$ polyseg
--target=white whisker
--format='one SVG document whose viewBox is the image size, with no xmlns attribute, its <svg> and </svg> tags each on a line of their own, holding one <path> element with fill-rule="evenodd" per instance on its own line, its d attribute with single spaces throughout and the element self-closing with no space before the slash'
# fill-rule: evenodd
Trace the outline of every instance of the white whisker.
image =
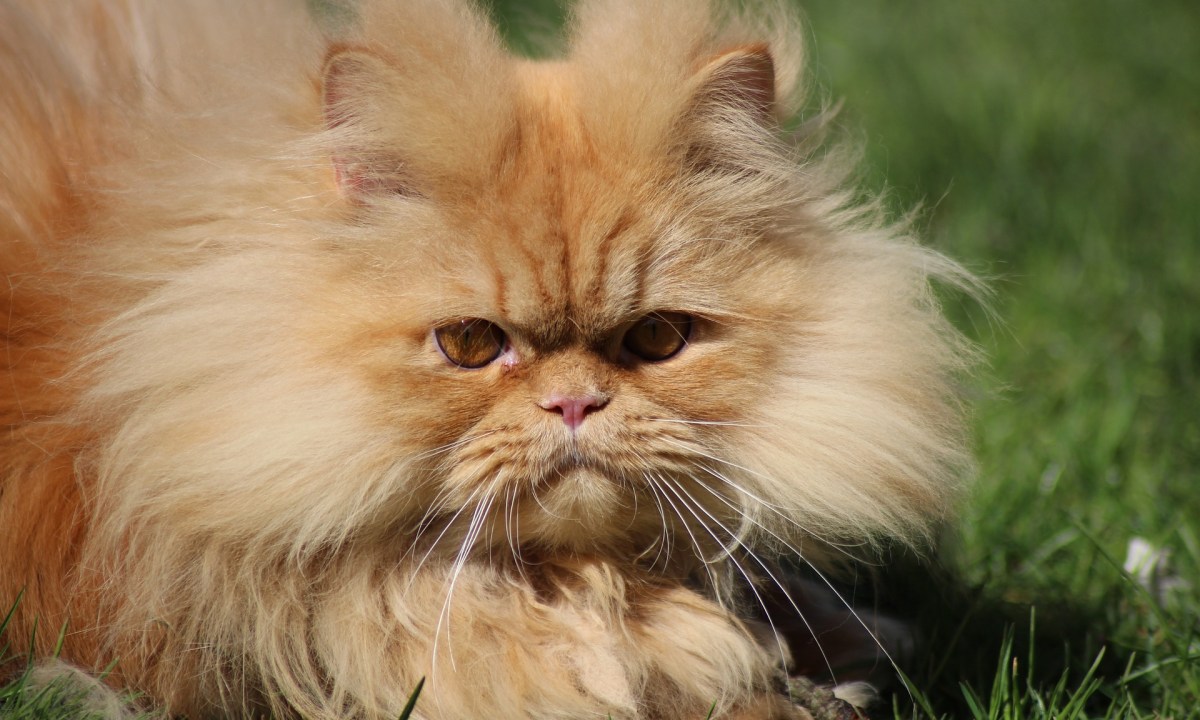
<svg viewBox="0 0 1200 720">
<path fill-rule="evenodd" d="M 755 583 L 742 565 L 733 554 L 733 549 L 726 546 L 700 517 L 692 506 L 688 504 L 681 492 L 682 488 L 677 484 L 668 485 L 669 490 L 676 494 L 680 502 L 696 520 L 700 527 L 704 529 L 724 551 L 725 555 L 737 571 L 744 579 L 748 587 L 757 600 L 770 627 L 778 648 L 781 667 L 786 667 L 787 654 L 785 650 L 777 627 L 764 600 L 758 590 Z M 726 528 L 693 499 L 692 502 L 702 510 L 720 526 Z M 717 593 L 718 602 L 722 600 L 720 593 Z M 751 557 L 757 558 L 751 553 Z"/>
<path fill-rule="evenodd" d="M 670 553 L 670 541 L 671 533 L 663 504 L 659 496 L 659 491 L 650 479 L 644 473 L 644 478 L 650 490 L 650 495 L 656 506 L 661 520 L 662 532 L 656 542 L 646 548 L 636 559 L 641 559 L 657 545 L 658 550 L 649 567 L 654 568 L 665 553 L 666 559 L 664 566 L 669 563 Z"/>
<path fill-rule="evenodd" d="M 812 563 L 805 560 L 806 565 L 816 574 L 848 611 L 855 620 L 868 635 L 879 649 L 898 676 L 903 677 L 903 673 L 897 663 L 875 633 L 854 609 L 826 576 Z M 911 700 L 912 696 L 906 681 L 904 687 Z"/>
<path fill-rule="evenodd" d="M 446 522 L 441 531 L 433 541 L 411 573 L 408 585 L 406 587 L 406 592 L 410 589 L 413 582 L 419 577 L 420 571 L 440 542 L 453 525 L 475 498 L 482 490 L 482 488 L 478 488 L 471 493 L 463 504 Z M 414 541 L 406 555 L 411 553 L 415 550 L 416 544 Z"/>
<path fill-rule="evenodd" d="M 726 475 L 702 463 L 696 463 L 695 467 L 711 475 L 764 508 L 770 511 L 808 536 L 817 538 L 822 536 L 808 528 L 778 506 L 763 499 L 748 489 L 744 485 L 734 481 Z M 768 477 L 730 461 L 725 460 L 719 457 L 682 444 L 670 443 L 687 450 L 692 451 L 701 456 L 732 467 L 743 470 L 757 477 L 770 481 Z M 830 547 L 840 551 L 852 560 L 860 559 L 850 553 L 844 548 L 860 547 L 861 544 L 840 543 L 822 538 L 823 542 Z"/>
<path fill-rule="evenodd" d="M 416 531 L 403 557 L 411 556 L 419 546 L 419 542 L 431 523 L 438 513 L 445 510 L 445 503 L 451 493 L 451 487 L 442 487 L 430 502 L 422 516 L 416 524 Z M 434 541 L 435 546 L 441 536 Z"/>
<path fill-rule="evenodd" d="M 730 421 L 715 421 L 689 420 L 674 418 L 652 417 L 645 417 L 644 420 L 651 422 L 661 422 L 685 425 L 706 426 L 719 426 L 759 428 L 768 426 Z"/>
<path fill-rule="evenodd" d="M 714 588 L 721 587 L 712 569 L 714 562 L 710 562 L 705 556 L 703 547 L 691 529 L 686 517 L 682 514 L 679 508 L 665 491 L 665 479 L 651 475 L 645 476 L 649 482 L 660 490 L 662 497 L 672 508 L 676 517 L 678 517 L 683 528 L 691 540 L 695 553 L 696 558 L 701 561 L 710 582 Z"/>
<path fill-rule="evenodd" d="M 488 487 L 476 504 L 465 536 L 453 563 L 447 591 L 434 633 L 432 653 L 432 667 L 437 668 L 438 641 L 444 622 L 446 626 L 447 647 L 450 654 L 451 668 L 457 671 L 453 650 L 450 622 L 452 599 L 455 587 L 468 558 L 477 541 L 495 498 L 493 492 L 496 485 L 500 483 L 502 476 L 497 476 Z"/>
<path fill-rule="evenodd" d="M 794 546 L 764 525 L 751 519 L 754 524 L 784 546 L 789 549 L 817 575 L 842 604 L 855 620 L 866 632 L 897 673 L 901 673 L 901 669 L 876 635 L 847 600 L 842 595 L 825 575 Z M 817 634 L 785 587 L 756 555 L 750 552 L 750 555 L 772 579 L 795 610 L 811 635 L 816 640 Z M 738 513 L 743 511 L 733 505 L 725 498 L 704 483 L 697 483 Z M 833 678 L 835 675 L 823 648 L 818 641 L 817 646 Z"/>
<path fill-rule="evenodd" d="M 516 487 L 511 485 L 505 490 L 504 505 L 504 531 L 511 554 L 518 569 L 523 568 L 523 562 L 521 558 L 517 537 L 514 530 L 515 516 L 517 510 L 516 501 Z"/>
<path fill-rule="evenodd" d="M 744 547 L 748 556 L 758 564 L 787 600 L 814 640 L 831 677 L 836 679 L 836 674 L 828 657 L 817 638 L 817 633 L 795 601 L 785 584 L 776 576 L 762 559 L 748 547 Z M 712 494 L 736 513 L 765 531 L 770 532 L 742 510 L 704 483 L 697 480 L 697 484 Z M 729 534 L 730 530 L 717 518 L 709 512 L 681 485 L 677 489 L 687 495 L 689 499 L 716 523 Z M 778 536 L 773 536 L 785 547 L 789 549 L 807 564 L 811 565 L 795 547 Z M 764 614 L 768 614 L 765 605 L 763 605 Z M 853 608 L 848 608 L 853 613 Z"/>
<path fill-rule="evenodd" d="M 473 435 L 467 435 L 449 443 L 419 453 L 411 457 L 411 460 L 418 461 L 444 454 L 477 440 L 489 436 L 499 431 L 494 429 Z"/>
<path fill-rule="evenodd" d="M 707 452 L 692 445 L 674 441 L 668 438 L 662 438 L 663 441 L 687 452 L 743 471 L 754 476 L 767 481 L 771 481 L 771 478 L 751 469 Z M 782 512 L 778 507 L 760 498 L 751 496 L 751 497 L 764 506 Z"/>
</svg>

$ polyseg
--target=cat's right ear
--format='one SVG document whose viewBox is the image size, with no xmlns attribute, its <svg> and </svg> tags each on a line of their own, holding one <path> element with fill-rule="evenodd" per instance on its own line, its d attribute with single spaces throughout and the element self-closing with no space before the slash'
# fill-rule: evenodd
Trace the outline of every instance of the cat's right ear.
<svg viewBox="0 0 1200 720">
<path fill-rule="evenodd" d="M 382 100 L 388 95 L 389 68 L 386 60 L 367 50 L 356 48 L 334 48 L 327 55 L 322 74 L 322 102 L 325 124 L 334 137 L 331 158 L 337 185 L 343 197 L 357 203 L 365 202 L 370 196 L 391 195 L 416 196 L 405 162 L 382 143 L 384 112 Z"/>
</svg>

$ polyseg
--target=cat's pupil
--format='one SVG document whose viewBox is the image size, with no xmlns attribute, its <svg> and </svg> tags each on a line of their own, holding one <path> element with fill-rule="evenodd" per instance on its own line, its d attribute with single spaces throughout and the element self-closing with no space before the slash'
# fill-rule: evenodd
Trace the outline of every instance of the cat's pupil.
<svg viewBox="0 0 1200 720">
<path fill-rule="evenodd" d="M 658 312 L 649 314 L 638 321 L 626 334 L 623 340 L 623 345 L 625 349 L 642 360 L 656 362 L 668 359 L 678 353 L 686 344 L 692 329 L 693 319 L 686 314 L 675 312 Z"/>
<path fill-rule="evenodd" d="M 499 327 L 489 321 L 475 318 L 457 320 L 434 329 L 434 337 L 440 351 L 450 362 L 463 368 L 472 369 L 484 367 L 496 359 L 503 351 L 507 342 L 505 335 Z"/>
</svg>

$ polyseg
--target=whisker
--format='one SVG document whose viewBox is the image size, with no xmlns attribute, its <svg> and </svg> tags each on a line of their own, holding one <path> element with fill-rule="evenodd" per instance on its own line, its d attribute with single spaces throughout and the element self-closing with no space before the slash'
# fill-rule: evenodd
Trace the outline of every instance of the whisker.
<svg viewBox="0 0 1200 720">
<path fill-rule="evenodd" d="M 450 518 L 412 571 L 411 571 L 409 583 L 406 587 L 406 593 L 411 588 L 412 584 L 419 575 L 422 568 L 442 539 L 466 509 L 483 490 L 481 485 L 471 493 L 463 504 Z M 416 545 L 414 540 L 414 544 L 410 546 L 409 552 L 412 552 Z"/>
<path fill-rule="evenodd" d="M 821 535 L 806 527 L 778 506 L 763 499 L 748 489 L 717 470 L 701 463 L 696 463 L 695 467 L 711 475 L 752 500 L 762 507 L 770 511 L 805 534 L 815 538 Z M 771 480 L 766 476 L 722 458 L 684 445 L 671 443 L 704 457 L 745 471 L 765 480 Z M 851 561 L 860 559 L 848 552 L 845 548 L 861 547 L 862 544 L 841 543 L 823 539 L 824 543 L 846 555 Z"/>
<path fill-rule="evenodd" d="M 430 502 L 422 516 L 416 524 L 416 532 L 412 539 L 410 544 L 403 557 L 407 557 L 413 554 L 419 545 L 419 541 L 427 530 L 429 525 L 439 512 L 445 509 L 445 503 L 451 493 L 451 488 L 443 486 Z"/>
<path fill-rule="evenodd" d="M 669 568 L 672 555 L 672 541 L 674 534 L 664 506 L 662 500 L 663 496 L 661 490 L 644 471 L 643 477 L 651 491 L 651 498 L 655 503 L 660 519 L 662 527 L 662 532 L 656 543 L 658 550 L 650 567 L 656 567 L 661 557 L 664 570 Z M 648 456 L 635 447 L 630 449 L 640 462 L 642 467 L 652 467 L 654 464 Z M 639 557 L 643 557 L 655 546 L 651 545 Z M 637 495 L 636 489 L 634 489 L 635 500 Z"/>
<path fill-rule="evenodd" d="M 726 546 L 700 517 L 692 506 L 688 504 L 681 492 L 682 488 L 676 483 L 667 487 L 678 497 L 680 502 L 696 520 L 700 527 L 704 529 L 725 552 L 726 556 L 737 571 L 745 580 L 747 585 L 757 600 L 770 627 L 778 649 L 781 667 L 786 668 L 786 662 L 787 654 L 783 646 L 779 631 L 765 602 L 749 574 L 733 553 L 733 549 Z M 693 503 L 702 510 L 720 526 L 726 528 L 693 499 Z M 724 607 L 724 603 L 718 592 L 718 599 Z M 751 553 L 752 558 L 758 559 Z"/>
<path fill-rule="evenodd" d="M 407 557 L 416 551 L 420 539 L 429 524 L 438 513 L 447 510 L 446 502 L 452 493 L 454 488 L 443 483 L 443 485 L 428 506 L 416 525 L 417 533 L 413 538 L 408 551 L 402 557 Z M 478 491 L 471 493 L 462 505 L 464 507 L 472 501 Z M 473 436 L 468 439 L 476 439 L 495 432 L 491 431 Z M 447 462 L 438 466 L 444 465 L 444 470 L 448 471 L 451 466 Z M 440 533 L 434 545 L 442 538 Z M 457 517 L 458 512 L 456 512 L 450 523 Z M 443 535 L 448 526 L 442 531 Z"/>
<path fill-rule="evenodd" d="M 468 435 L 446 444 L 413 455 L 410 459 L 414 461 L 419 461 L 440 455 L 446 453 L 470 443 L 498 432 L 497 428 L 472 435 Z"/>
<path fill-rule="evenodd" d="M 721 586 L 711 567 L 720 561 L 709 561 L 705 556 L 703 548 L 698 539 L 692 531 L 689 523 L 669 496 L 664 493 L 663 497 L 672 507 L 680 521 L 685 531 L 691 539 L 697 559 L 701 561 L 709 580 L 714 590 Z M 646 477 L 653 483 L 661 488 L 670 489 L 668 481 L 662 477 L 651 474 Z"/>
<path fill-rule="evenodd" d="M 653 482 L 643 472 L 643 476 L 651 491 L 650 495 L 656 506 L 662 523 L 662 533 L 655 543 L 646 549 L 638 558 L 644 557 L 657 544 L 658 552 L 651 564 L 651 568 L 656 566 L 665 553 L 664 568 L 669 564 L 670 552 L 670 543 L 671 533 L 665 510 L 659 495 L 659 491 Z"/>
<path fill-rule="evenodd" d="M 836 680 L 836 674 L 828 657 L 817 638 L 817 633 L 784 584 L 771 570 L 767 564 L 749 547 L 743 545 L 748 556 L 758 564 L 787 600 L 814 640 L 831 677 Z M 758 526 L 765 531 L 770 532 L 742 509 L 702 482 L 696 483 L 745 519 Z M 678 490 L 684 494 L 719 526 L 729 534 L 730 530 L 717 518 L 709 512 L 683 487 L 679 485 Z M 775 536 L 778 541 L 793 552 L 802 560 L 811 565 L 797 548 L 781 538 Z M 755 595 L 759 598 L 764 614 L 768 614 L 768 622 L 771 622 L 766 606 L 755 590 Z"/>
<path fill-rule="evenodd" d="M 555 514 L 543 504 L 537 493 L 537 486 L 535 485 L 531 493 L 539 507 L 550 517 L 560 520 L 568 520 L 568 518 Z M 564 477 L 562 469 L 560 467 L 556 472 L 560 480 Z"/>
<path fill-rule="evenodd" d="M 518 568 L 522 568 L 522 563 L 516 537 L 514 533 L 513 525 L 515 520 L 516 504 L 515 502 L 516 490 L 515 486 L 510 485 L 505 491 L 504 504 L 504 528 L 507 541 L 512 557 Z"/>
<path fill-rule="evenodd" d="M 764 525 L 746 516 L 757 526 L 791 551 L 816 574 L 842 604 L 859 625 L 863 628 L 898 675 L 903 675 L 899 666 L 876 635 L 852 606 L 813 562 L 804 557 L 803 553 L 786 540 Z M 814 639 L 818 636 L 784 585 L 778 580 L 754 553 L 749 554 L 772 579 L 795 610 Z M 703 483 L 696 483 L 738 512 L 743 512 L 714 490 Z M 818 641 L 817 646 L 832 677 L 836 678 L 829 660 Z M 911 695 L 906 683 L 905 690 Z"/>
<path fill-rule="evenodd" d="M 663 441 L 687 452 L 743 471 L 749 474 L 771 482 L 772 478 L 761 473 L 733 462 L 707 452 L 693 445 L 674 441 L 669 438 L 662 438 Z M 770 507 L 778 511 L 782 512 L 778 507 L 758 497 L 752 497 L 765 507 Z"/>
<path fill-rule="evenodd" d="M 432 653 L 432 666 L 437 667 L 438 640 L 444 622 L 446 626 L 447 646 L 449 650 L 452 670 L 457 671 L 451 638 L 450 619 L 453 593 L 470 552 L 474 548 L 495 498 L 493 491 L 503 476 L 497 476 L 487 488 L 480 499 L 475 505 L 467 532 L 461 544 L 452 567 L 447 591 L 434 633 Z"/>
<path fill-rule="evenodd" d="M 805 563 L 821 580 L 837 598 L 868 635 L 879 649 L 898 676 L 903 678 L 904 674 L 895 660 L 878 637 L 852 606 L 836 588 L 832 582 L 811 562 L 806 559 L 801 558 Z M 903 683 L 906 692 L 911 700 L 912 694 L 907 682 Z"/>
<path fill-rule="evenodd" d="M 765 425 L 754 424 L 731 421 L 709 421 L 659 417 L 645 417 L 644 420 L 651 422 L 661 422 L 685 425 L 708 426 L 718 426 L 741 427 L 755 428 L 768 427 Z"/>
<path fill-rule="evenodd" d="M 693 548 L 696 556 L 703 561 L 703 550 L 688 527 L 685 520 L 677 508 L 666 493 L 660 482 L 651 474 L 648 473 L 644 475 L 647 482 L 654 490 L 656 494 L 672 508 L 673 515 L 678 518 L 691 539 Z M 669 566 L 671 556 L 668 554 L 665 561 Z M 707 571 L 708 569 L 707 563 L 704 563 Z M 714 580 L 710 574 L 710 581 Z"/>
</svg>

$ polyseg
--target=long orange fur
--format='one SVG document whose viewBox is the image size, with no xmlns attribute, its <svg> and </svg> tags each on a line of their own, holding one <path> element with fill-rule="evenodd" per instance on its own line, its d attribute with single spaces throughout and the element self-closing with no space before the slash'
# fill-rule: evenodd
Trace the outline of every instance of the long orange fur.
<svg viewBox="0 0 1200 720">
<path fill-rule="evenodd" d="M 64 660 L 94 673 L 117 662 L 109 681 L 167 710 L 197 717 L 264 711 L 315 718 L 394 717 L 422 676 L 421 718 L 702 718 L 712 704 L 733 717 L 805 717 L 778 694 L 779 652 L 742 619 L 747 581 L 770 582 L 772 559 L 787 554 L 818 564 L 888 537 L 916 543 L 948 512 L 968 463 L 955 384 L 972 353 L 940 315 L 929 281 L 971 282 L 953 262 L 920 247 L 846 186 L 846 161 L 782 130 L 803 102 L 799 29 L 782 2 L 739 13 L 695 1 L 581 0 L 563 56 L 537 62 L 509 56 L 481 12 L 460 0 L 363 1 L 343 27 L 318 29 L 301 2 L 103 0 L 34 3 L 0 2 L 0 264 L 4 269 L 0 460 L 0 603 L 24 594 L 8 633 L 18 647 L 38 628 L 35 654 L 46 657 L 65 622 Z M 516 360 L 464 371 L 439 356 L 430 329 L 456 318 L 488 318 L 511 336 Z M 698 318 L 686 348 L 663 363 L 631 363 L 614 354 L 625 328 L 647 313 L 666 311 Z M 553 392 L 603 392 L 607 403 L 572 433 L 537 401 Z"/>
</svg>

